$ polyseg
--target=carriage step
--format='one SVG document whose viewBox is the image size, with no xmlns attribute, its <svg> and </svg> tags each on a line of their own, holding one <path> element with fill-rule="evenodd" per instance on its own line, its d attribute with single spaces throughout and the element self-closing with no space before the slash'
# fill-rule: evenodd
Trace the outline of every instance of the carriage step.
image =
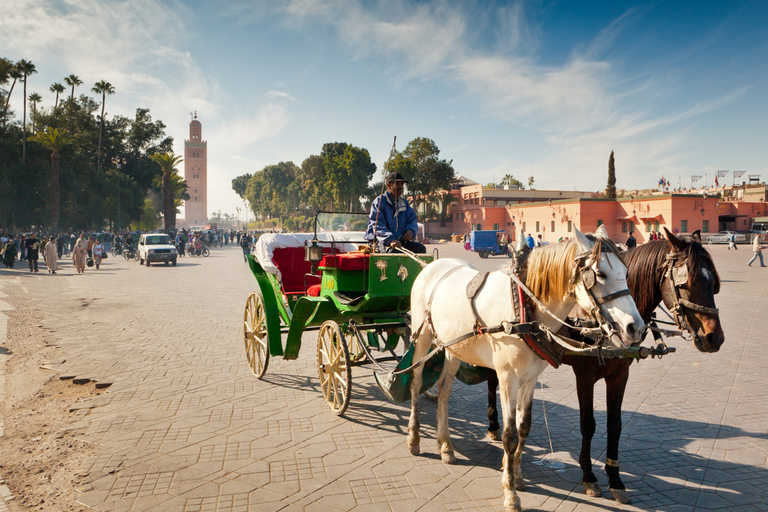
<svg viewBox="0 0 768 512">
<path fill-rule="evenodd" d="M 354 306 L 361 302 L 364 299 L 367 292 L 364 291 L 360 292 L 343 292 L 337 291 L 333 293 L 339 303 L 348 306 Z"/>
</svg>

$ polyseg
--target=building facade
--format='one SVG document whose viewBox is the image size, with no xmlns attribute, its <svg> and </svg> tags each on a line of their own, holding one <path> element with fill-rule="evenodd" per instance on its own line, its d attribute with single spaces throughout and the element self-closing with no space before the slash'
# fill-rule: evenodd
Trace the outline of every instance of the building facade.
<svg viewBox="0 0 768 512">
<path fill-rule="evenodd" d="M 195 112 L 194 117 L 189 126 L 189 139 L 185 140 L 184 157 L 184 176 L 188 186 L 187 192 L 191 198 L 185 202 L 185 216 L 182 222 L 176 223 L 187 229 L 198 227 L 203 228 L 207 223 L 207 141 L 202 139 L 202 128 Z"/>
</svg>

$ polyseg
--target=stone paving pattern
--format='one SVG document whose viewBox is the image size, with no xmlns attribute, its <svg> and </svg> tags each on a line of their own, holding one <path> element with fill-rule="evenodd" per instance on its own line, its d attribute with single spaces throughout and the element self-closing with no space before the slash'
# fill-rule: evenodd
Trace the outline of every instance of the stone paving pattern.
<svg viewBox="0 0 768 512">
<path fill-rule="evenodd" d="M 71 428 L 78 428 L 84 441 L 97 444 L 98 452 L 79 469 L 91 479 L 79 495 L 79 502 L 100 511 L 204 512 L 225 511 L 503 511 L 500 478 L 503 447 L 486 439 L 486 386 L 455 385 L 450 407 L 452 437 L 457 453 L 457 465 L 442 464 L 434 438 L 435 404 L 422 399 L 422 456 L 411 456 L 405 449 L 409 405 L 388 403 L 367 368 L 354 368 L 352 403 L 343 418 L 331 413 L 322 398 L 317 379 L 316 331 L 305 334 L 300 358 L 291 362 L 272 357 L 264 380 L 254 379 L 245 362 L 242 339 L 243 308 L 256 283 L 236 246 L 213 250 L 210 258 L 182 258 L 177 267 L 157 265 L 150 268 L 110 257 L 100 270 L 77 275 L 67 261 L 58 275 L 3 272 L 2 278 L 20 281 L 48 314 L 45 323 L 63 345 L 60 372 L 114 383 L 105 394 L 74 405 Z M 528 489 L 520 494 L 525 510 L 579 512 L 603 510 L 748 511 L 768 510 L 768 404 L 766 388 L 768 360 L 764 347 L 767 270 L 745 265 L 752 252 L 744 245 L 737 253 L 722 246 L 710 246 L 724 284 L 717 298 L 727 339 L 719 354 L 703 354 L 681 338 L 669 341 L 678 351 L 661 360 L 645 360 L 633 366 L 625 400 L 620 458 L 622 474 L 634 503 L 624 506 L 611 501 L 602 469 L 605 458 L 605 396 L 602 382 L 596 388 L 597 433 L 593 445 L 596 473 L 605 491 L 604 498 L 586 498 L 579 483 L 578 452 L 580 448 L 579 412 L 571 369 L 545 370 L 535 394 L 533 426 L 522 465 Z M 506 264 L 502 257 L 483 260 L 456 244 L 440 245 L 441 257 L 458 256 L 487 271 Z"/>
</svg>

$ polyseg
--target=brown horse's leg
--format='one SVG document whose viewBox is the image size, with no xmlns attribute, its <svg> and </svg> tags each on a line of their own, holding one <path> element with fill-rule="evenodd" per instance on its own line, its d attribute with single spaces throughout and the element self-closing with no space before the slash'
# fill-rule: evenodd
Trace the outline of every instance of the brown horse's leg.
<svg viewBox="0 0 768 512">
<path fill-rule="evenodd" d="M 579 459 L 579 463 L 583 473 L 583 478 L 582 482 L 587 495 L 595 497 L 601 496 L 602 492 L 593 471 L 591 455 L 591 443 L 596 430 L 596 425 L 594 415 L 594 391 L 595 377 L 588 364 L 584 361 L 580 364 L 574 364 L 573 368 L 577 383 L 577 393 L 580 411 L 580 423 L 582 438 L 582 445 Z"/>
<path fill-rule="evenodd" d="M 500 427 L 498 421 L 497 398 L 497 393 L 496 391 L 499 384 L 498 376 L 494 370 L 490 370 L 490 374 L 487 382 L 488 390 L 488 407 L 487 414 L 489 422 L 489 426 L 487 434 L 489 438 L 495 441 L 499 440 L 499 433 Z"/>
<path fill-rule="evenodd" d="M 622 428 L 621 411 L 623 399 L 629 375 L 629 364 L 631 360 L 626 364 L 622 364 L 616 372 L 606 378 L 607 406 L 607 454 L 605 470 L 609 478 L 609 488 L 615 500 L 624 503 L 630 503 L 630 498 L 620 477 L 618 462 L 619 444 Z"/>
</svg>

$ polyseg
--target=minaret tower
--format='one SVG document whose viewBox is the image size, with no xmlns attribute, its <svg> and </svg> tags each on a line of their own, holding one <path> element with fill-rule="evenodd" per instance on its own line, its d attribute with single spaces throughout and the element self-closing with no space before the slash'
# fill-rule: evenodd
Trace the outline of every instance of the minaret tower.
<svg viewBox="0 0 768 512">
<path fill-rule="evenodd" d="M 187 191 L 190 197 L 185 203 L 185 224 L 188 229 L 195 226 L 205 226 L 207 222 L 207 141 L 202 140 L 202 128 L 195 112 L 189 126 L 190 135 L 188 140 L 185 140 L 184 174 L 188 187 Z"/>
</svg>

